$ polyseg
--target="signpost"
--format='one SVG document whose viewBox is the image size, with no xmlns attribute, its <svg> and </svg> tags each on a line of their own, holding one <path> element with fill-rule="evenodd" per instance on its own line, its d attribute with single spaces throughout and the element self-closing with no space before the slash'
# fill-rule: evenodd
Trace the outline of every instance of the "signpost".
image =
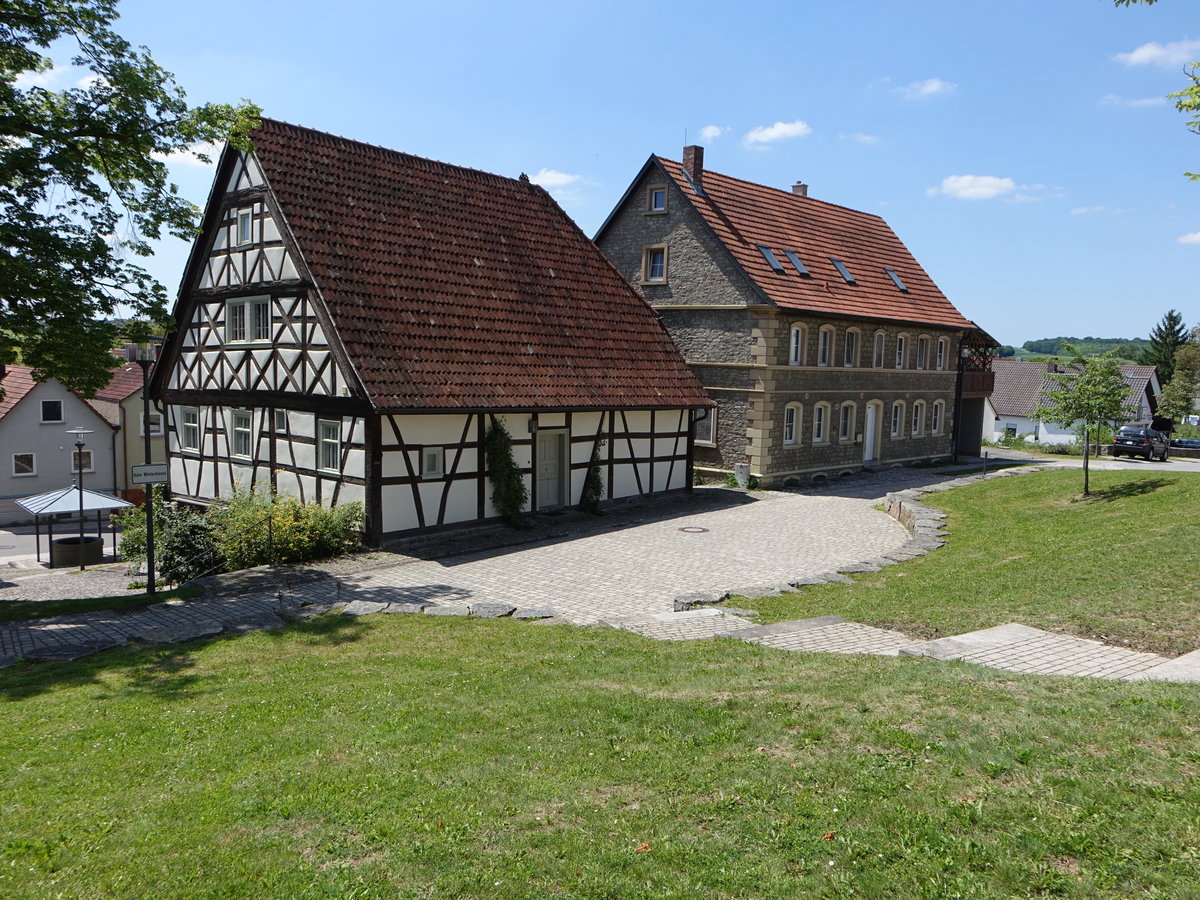
<svg viewBox="0 0 1200 900">
<path fill-rule="evenodd" d="M 151 484 L 166 483 L 168 479 L 168 466 L 164 464 L 145 464 L 141 465 L 132 465 L 131 470 L 131 483 L 136 484 Z"/>
</svg>

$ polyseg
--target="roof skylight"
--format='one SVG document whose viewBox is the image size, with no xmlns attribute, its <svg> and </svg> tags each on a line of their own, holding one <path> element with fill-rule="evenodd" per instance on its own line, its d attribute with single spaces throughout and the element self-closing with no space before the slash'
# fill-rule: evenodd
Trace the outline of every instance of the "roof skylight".
<svg viewBox="0 0 1200 900">
<path fill-rule="evenodd" d="M 784 253 L 800 275 L 808 277 L 811 277 L 811 274 L 800 259 L 795 251 L 791 250 L 785 250 Z"/>
<path fill-rule="evenodd" d="M 758 244 L 757 246 L 761 254 L 774 271 L 781 274 L 785 271 L 783 266 L 770 248 L 763 244 Z"/>
<path fill-rule="evenodd" d="M 848 284 L 856 284 L 856 280 L 841 260 L 837 258 L 830 258 L 830 260 L 841 275 Z"/>
<path fill-rule="evenodd" d="M 893 269 L 889 268 L 885 268 L 885 272 L 890 278 L 899 290 L 908 294 L 908 289 L 901 279 L 897 272 Z"/>
</svg>

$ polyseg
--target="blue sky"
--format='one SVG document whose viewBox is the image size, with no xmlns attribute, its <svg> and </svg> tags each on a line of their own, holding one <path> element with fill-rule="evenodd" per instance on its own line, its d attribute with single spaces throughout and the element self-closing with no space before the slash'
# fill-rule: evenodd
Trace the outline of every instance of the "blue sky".
<svg viewBox="0 0 1200 900">
<path fill-rule="evenodd" d="M 1164 0 L 1152 7 L 1116 9 L 1110 0 L 864 0 L 722 3 L 405 2 L 281 0 L 210 0 L 202 5 L 123 0 L 118 30 L 133 43 L 145 44 L 197 102 L 253 99 L 267 115 L 408 152 L 511 176 L 526 172 L 545 185 L 588 234 L 593 234 L 651 152 L 678 159 L 685 141 L 705 144 L 707 168 L 783 189 L 802 179 L 815 197 L 883 215 L 958 308 L 1004 343 L 1060 335 L 1143 336 L 1169 307 L 1180 309 L 1189 325 L 1200 322 L 1194 291 L 1200 260 L 1200 188 L 1182 175 L 1200 168 L 1200 140 L 1163 95 L 1184 85 L 1183 63 L 1200 57 L 1200 19 L 1191 0 Z M 212 170 L 179 162 L 172 165 L 185 195 L 203 204 Z M 187 248 L 164 245 L 152 269 L 172 290 L 178 283 Z"/>
</svg>

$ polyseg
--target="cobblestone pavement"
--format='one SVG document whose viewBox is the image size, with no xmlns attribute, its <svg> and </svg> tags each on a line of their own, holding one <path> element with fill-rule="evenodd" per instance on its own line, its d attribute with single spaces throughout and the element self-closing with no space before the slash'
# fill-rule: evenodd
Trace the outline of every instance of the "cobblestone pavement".
<svg viewBox="0 0 1200 900">
<path fill-rule="evenodd" d="M 1134 680 L 1200 681 L 1200 650 L 1174 660 L 1012 624 L 934 641 L 917 642 L 903 634 L 829 616 L 757 626 L 754 611 L 708 606 L 730 594 L 757 596 L 847 577 L 838 573 L 874 571 L 942 546 L 942 515 L 918 502 L 922 493 L 969 482 L 978 476 L 939 477 L 927 472 L 900 469 L 798 493 L 763 493 L 731 502 L 727 492 L 696 492 L 700 496 L 613 516 L 607 523 L 593 520 L 551 526 L 552 535 L 514 546 L 506 533 L 476 535 L 469 553 L 459 544 L 426 546 L 420 557 L 382 554 L 320 567 L 252 570 L 206 580 L 209 597 L 0 626 L 0 667 L 19 660 L 73 659 L 136 640 L 161 643 L 280 627 L 287 621 L 338 611 L 347 616 L 393 613 L 495 617 L 620 628 L 657 640 L 738 639 L 785 651 L 905 655 L 976 663 L 1008 671 Z M 109 593 L 116 573 L 96 571 L 88 581 L 59 582 Z M 875 508 L 882 498 L 891 515 Z M 1007 478 L 1017 469 L 988 475 Z"/>
</svg>

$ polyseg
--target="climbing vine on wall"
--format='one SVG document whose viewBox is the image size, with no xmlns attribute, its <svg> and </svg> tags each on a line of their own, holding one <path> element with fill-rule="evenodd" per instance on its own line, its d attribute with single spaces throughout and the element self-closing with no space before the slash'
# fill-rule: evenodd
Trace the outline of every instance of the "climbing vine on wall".
<svg viewBox="0 0 1200 900">
<path fill-rule="evenodd" d="M 513 524 L 521 522 L 521 514 L 528 500 L 528 492 L 521 473 L 513 458 L 512 438 L 502 421 L 493 416 L 485 436 L 485 448 L 487 473 L 492 485 L 491 501 L 495 509 Z"/>
</svg>

